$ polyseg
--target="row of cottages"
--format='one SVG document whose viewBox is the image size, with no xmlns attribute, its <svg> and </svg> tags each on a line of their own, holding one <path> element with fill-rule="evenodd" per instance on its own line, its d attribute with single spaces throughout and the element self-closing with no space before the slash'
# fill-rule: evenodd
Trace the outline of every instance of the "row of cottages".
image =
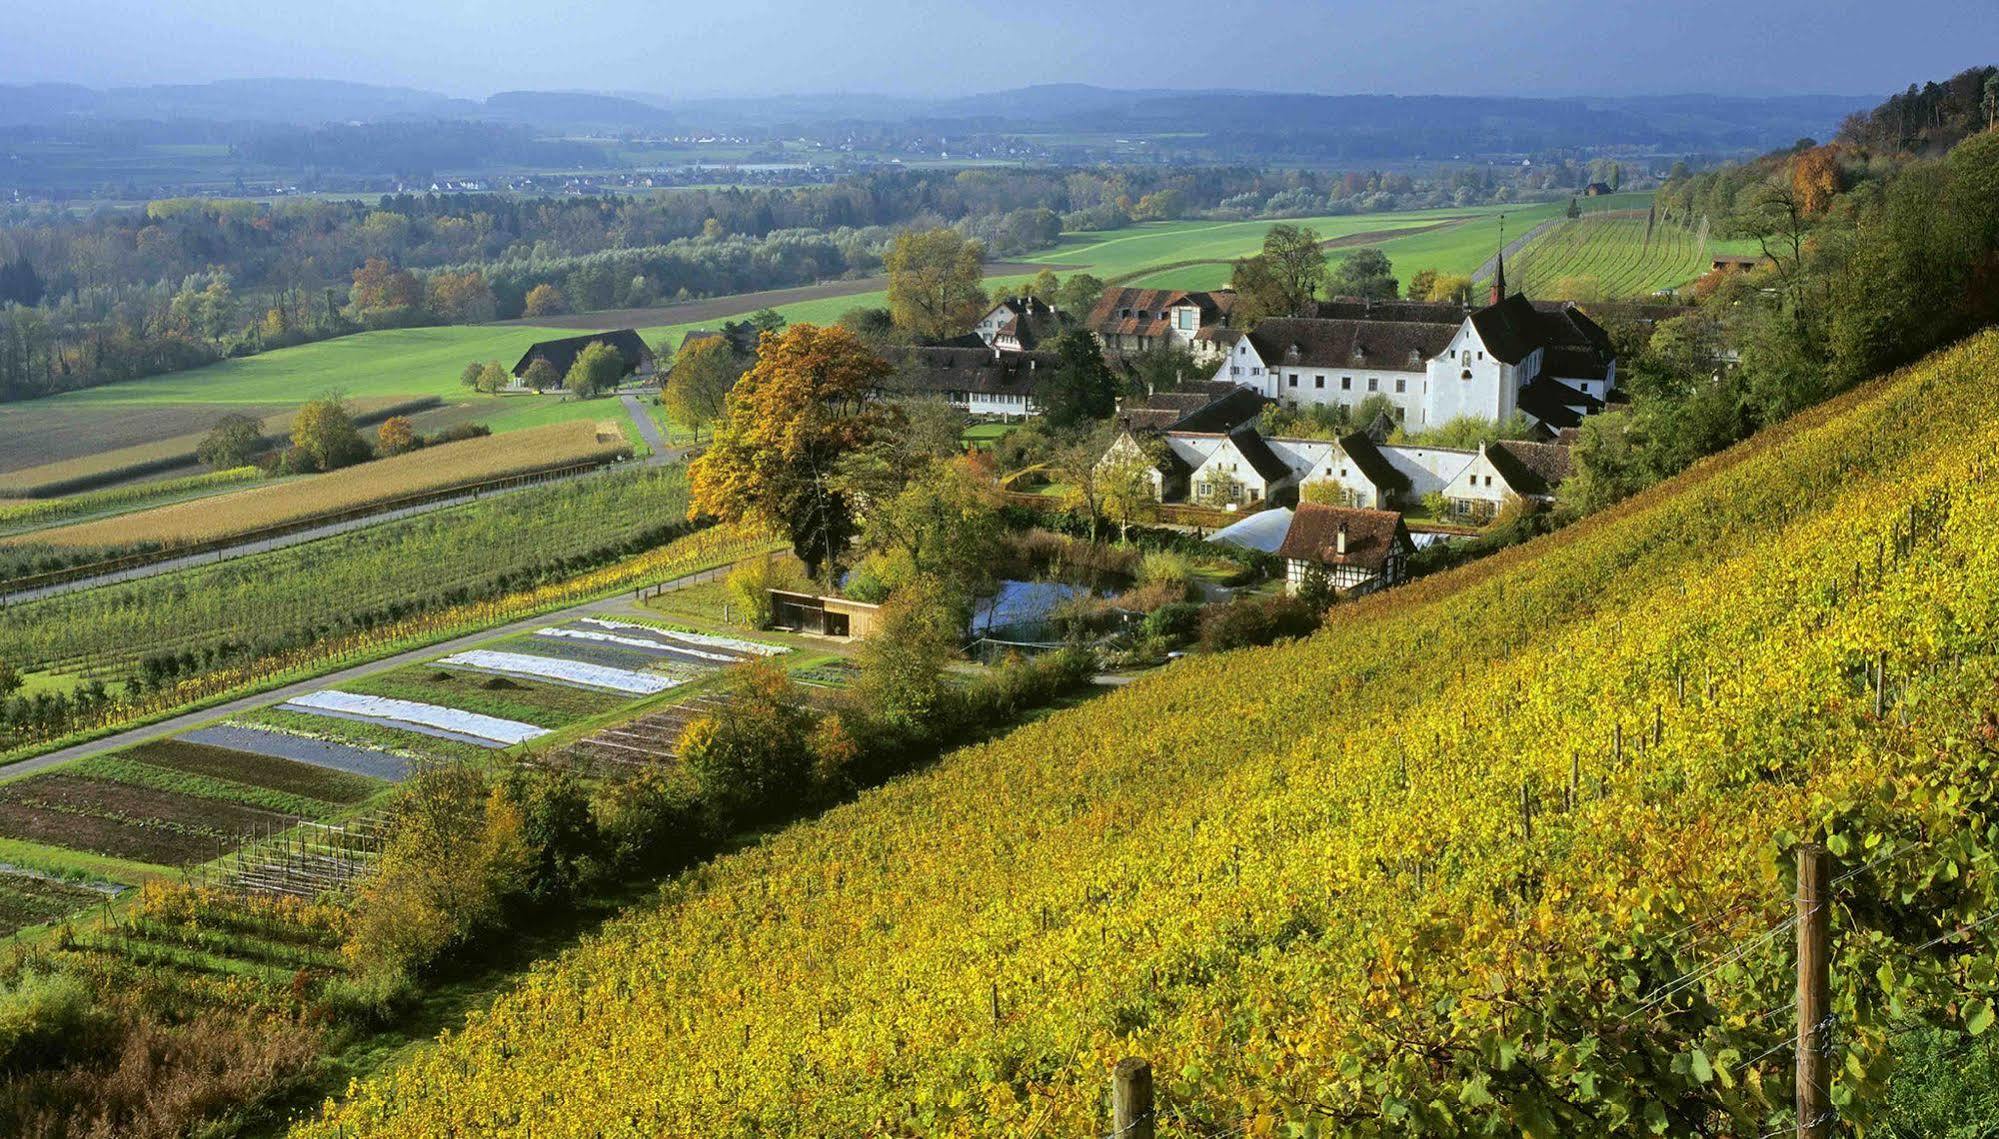
<svg viewBox="0 0 1999 1139">
<path fill-rule="evenodd" d="M 1107 464 L 1138 458 L 1145 461 L 1154 495 L 1162 502 L 1187 501 L 1217 509 L 1254 508 L 1297 501 L 1306 486 L 1329 486 L 1327 493 L 1312 495 L 1355 508 L 1387 509 L 1441 495 L 1451 518 L 1468 522 L 1486 522 L 1514 499 L 1547 505 L 1569 470 L 1569 448 L 1561 444 L 1511 441 L 1479 446 L 1476 450 L 1384 443 L 1386 431 L 1357 432 L 1332 440 L 1264 437 L 1252 422 L 1210 430 L 1180 428 L 1148 432 L 1128 428 L 1119 435 L 1101 461 Z"/>
<path fill-rule="evenodd" d="M 1232 290 L 1203 291 L 1112 287 L 1106 290 L 1084 322 L 1108 354 L 1129 355 L 1167 348 L 1186 350 L 1203 362 L 1220 359 L 1225 348 L 1220 336 L 1227 328 L 1237 297 Z"/>
<path fill-rule="evenodd" d="M 878 396 L 890 397 L 916 395 L 940 398 L 969 414 L 1018 420 L 1041 413 L 1034 391 L 1045 370 L 1060 366 L 1059 354 L 1047 351 L 1003 351 L 992 348 L 946 346 L 908 348 L 901 366 Z"/>
<path fill-rule="evenodd" d="M 590 333 L 560 339 L 536 342 L 528 347 L 512 369 L 513 387 L 522 390 L 526 388 L 525 376 L 536 360 L 544 360 L 552 367 L 558 379 L 565 377 L 585 348 L 593 344 L 606 344 L 618 351 L 625 363 L 626 374 L 645 382 L 653 378 L 655 367 L 654 354 L 634 329 L 622 329 L 613 331 Z"/>
<path fill-rule="evenodd" d="M 1372 395 L 1388 400 L 1395 421 L 1413 431 L 1433 429 L 1461 416 L 1501 421 L 1520 411 L 1549 439 L 1601 409 L 1616 387 L 1616 358 L 1607 333 L 1572 303 L 1531 301 L 1515 294 L 1474 311 L 1450 304 L 1334 302 L 1320 305 L 1314 317 L 1265 319 L 1247 332 L 1225 328 L 1215 334 L 1226 353 L 1213 378 L 1243 384 L 1288 407 L 1329 406 L 1352 408 Z"/>
<path fill-rule="evenodd" d="M 1364 593 L 1401 583 L 1407 578 L 1409 561 L 1416 549 L 1401 515 L 1391 511 L 1303 503 L 1293 513 L 1290 526 L 1275 553 L 1285 564 L 1287 592 L 1298 593 L 1314 571 L 1324 572 L 1335 588 L 1346 593 Z"/>
</svg>

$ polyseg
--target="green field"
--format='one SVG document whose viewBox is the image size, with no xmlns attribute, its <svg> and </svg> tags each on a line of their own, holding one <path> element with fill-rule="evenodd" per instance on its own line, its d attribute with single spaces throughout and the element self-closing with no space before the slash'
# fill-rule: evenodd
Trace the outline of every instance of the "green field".
<svg viewBox="0 0 1999 1139">
<path fill-rule="evenodd" d="M 1654 224 L 1647 211 L 1621 210 L 1614 213 L 1589 214 L 1577 219 L 1559 221 L 1522 248 L 1509 264 L 1510 279 L 1531 296 L 1574 294 L 1584 297 L 1621 298 L 1643 296 L 1687 283 L 1708 270 L 1710 257 L 1719 252 L 1736 252 L 1740 244 L 1711 240 L 1704 226 L 1689 229 L 1673 224 Z"/>
</svg>

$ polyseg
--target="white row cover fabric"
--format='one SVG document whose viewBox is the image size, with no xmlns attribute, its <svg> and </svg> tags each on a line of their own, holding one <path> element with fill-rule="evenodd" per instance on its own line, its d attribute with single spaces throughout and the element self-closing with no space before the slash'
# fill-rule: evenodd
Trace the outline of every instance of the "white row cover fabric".
<svg viewBox="0 0 1999 1139">
<path fill-rule="evenodd" d="M 651 695 L 676 687 L 685 681 L 664 674 L 624 669 L 583 662 L 527 654 L 475 649 L 444 657 L 437 663 L 448 666 L 454 665 L 483 671 L 558 681 L 628 694 Z"/>
<path fill-rule="evenodd" d="M 676 629 L 664 629 L 654 626 L 596 618 L 582 618 L 580 622 L 614 629 L 643 630 L 673 639 L 750 655 L 765 656 L 783 655 L 791 651 L 788 647 Z"/>
<path fill-rule="evenodd" d="M 546 628 L 537 631 L 536 636 L 590 641 L 664 652 L 670 651 L 723 664 L 737 663 L 738 658 L 685 646 L 672 644 L 662 639 L 644 639 L 591 630 L 559 628 Z"/>
<path fill-rule="evenodd" d="M 335 690 L 323 690 L 287 700 L 288 705 L 414 724 L 508 744 L 517 744 L 549 734 L 547 729 L 520 722 L 437 705 L 385 697 L 347 693 Z"/>
</svg>

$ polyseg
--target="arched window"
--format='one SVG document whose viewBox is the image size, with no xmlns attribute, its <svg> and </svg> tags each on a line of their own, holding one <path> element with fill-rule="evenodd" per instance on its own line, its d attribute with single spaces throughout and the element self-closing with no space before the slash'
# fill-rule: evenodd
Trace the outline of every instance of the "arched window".
<svg viewBox="0 0 1999 1139">
<path fill-rule="evenodd" d="M 1473 375 L 1471 370 L 1467 368 L 1461 372 L 1461 380 L 1472 380 Z"/>
</svg>

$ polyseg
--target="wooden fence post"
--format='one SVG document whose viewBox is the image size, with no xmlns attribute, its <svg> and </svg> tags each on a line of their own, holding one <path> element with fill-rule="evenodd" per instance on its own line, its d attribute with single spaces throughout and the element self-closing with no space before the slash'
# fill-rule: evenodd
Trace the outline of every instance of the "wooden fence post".
<svg viewBox="0 0 1999 1139">
<path fill-rule="evenodd" d="M 1154 1139 L 1154 1099 L 1152 1073 L 1148 1061 L 1137 1058 L 1125 1058 L 1114 1067 L 1112 1091 L 1114 1134 L 1118 1139 Z"/>
<path fill-rule="evenodd" d="M 1797 932 L 1796 1057 L 1795 1080 L 1796 1089 L 1797 1139 L 1824 1139 L 1831 1134 L 1832 1113 L 1829 1096 L 1830 1067 L 1826 1033 L 1829 1007 L 1828 950 L 1829 946 L 1828 855 L 1825 846 L 1807 842 L 1796 849 L 1797 877 L 1795 907 Z"/>
</svg>

